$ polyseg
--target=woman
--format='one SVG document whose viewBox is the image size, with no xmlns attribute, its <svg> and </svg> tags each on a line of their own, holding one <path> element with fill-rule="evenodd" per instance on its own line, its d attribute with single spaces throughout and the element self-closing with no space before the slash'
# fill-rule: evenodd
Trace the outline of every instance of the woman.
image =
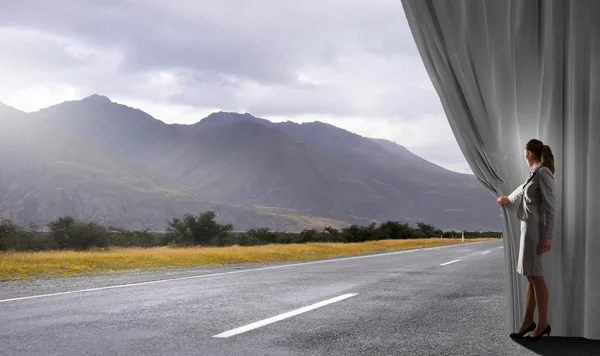
<svg viewBox="0 0 600 356">
<path fill-rule="evenodd" d="M 546 333 L 550 337 L 551 328 L 547 320 L 548 291 L 543 275 L 542 254 L 551 249 L 555 225 L 554 168 L 554 158 L 550 147 L 533 138 L 525 145 L 524 154 L 528 166 L 532 168 L 525 183 L 520 186 L 509 196 L 502 196 L 497 199 L 498 204 L 519 203 L 517 216 L 521 222 L 520 247 L 517 268 L 517 272 L 527 277 L 528 283 L 526 295 L 526 306 L 525 315 L 519 330 L 515 333 L 510 334 L 510 338 L 519 338 L 530 332 L 529 336 L 524 338 L 531 340 L 537 340 Z M 536 305 L 538 309 L 538 325 L 533 321 Z"/>
</svg>

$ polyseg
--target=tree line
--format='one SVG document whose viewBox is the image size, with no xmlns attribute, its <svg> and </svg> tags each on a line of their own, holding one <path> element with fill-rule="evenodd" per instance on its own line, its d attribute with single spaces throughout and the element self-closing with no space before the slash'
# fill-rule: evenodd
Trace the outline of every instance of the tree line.
<svg viewBox="0 0 600 356">
<path fill-rule="evenodd" d="M 234 232 L 233 224 L 222 224 L 215 222 L 216 214 L 212 210 L 198 215 L 187 214 L 182 218 L 174 218 L 167 222 L 166 232 L 162 233 L 145 230 L 129 230 L 113 226 L 106 227 L 94 222 L 79 221 L 69 216 L 60 217 L 47 224 L 48 231 L 40 231 L 34 226 L 24 228 L 8 219 L 0 219 L 0 251 L 83 250 L 113 247 L 194 246 L 230 246 L 234 245 L 247 246 L 270 244 L 283 244 L 317 242 L 359 242 L 392 239 L 413 239 L 434 237 L 453 238 L 460 238 L 463 232 L 453 231 L 443 231 L 425 223 L 419 223 L 413 227 L 398 221 L 389 221 L 379 224 L 373 223 L 367 226 L 353 225 L 339 229 L 328 227 L 322 230 L 306 229 L 300 232 L 279 232 L 266 228 L 253 229 L 243 232 Z M 492 232 L 464 231 L 465 238 L 490 237 L 500 238 L 501 232 Z"/>
</svg>

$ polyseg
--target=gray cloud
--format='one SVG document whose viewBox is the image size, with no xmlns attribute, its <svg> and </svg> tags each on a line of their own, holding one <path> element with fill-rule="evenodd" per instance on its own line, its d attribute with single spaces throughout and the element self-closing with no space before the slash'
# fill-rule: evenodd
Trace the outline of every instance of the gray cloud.
<svg viewBox="0 0 600 356">
<path fill-rule="evenodd" d="M 89 94 L 93 92 L 145 102 L 190 106 L 199 109 L 219 109 L 229 111 L 246 111 L 266 118 L 273 116 L 293 118 L 304 115 L 346 118 L 363 118 L 376 117 L 394 126 L 400 119 L 409 123 L 425 115 L 443 117 L 443 111 L 418 55 L 399 0 L 351 1 L 343 0 L 305 1 L 255 0 L 123 0 L 87 1 L 81 0 L 25 1 L 3 2 L 0 14 L 0 46 L 3 50 L 0 67 L 4 83 L 0 83 L 0 102 L 3 94 L 18 89 L 25 91 L 32 85 L 69 85 L 75 92 Z"/>
<path fill-rule="evenodd" d="M 102 46 L 118 46 L 124 56 L 123 69 L 128 71 L 143 70 L 151 68 L 180 67 L 191 68 L 200 71 L 218 72 L 264 83 L 294 82 L 295 70 L 305 63 L 326 65 L 345 53 L 356 48 L 376 52 L 379 56 L 407 51 L 413 52 L 412 39 L 402 25 L 402 8 L 396 0 L 380 1 L 368 5 L 337 0 L 325 2 L 318 5 L 314 2 L 289 2 L 262 0 L 247 2 L 227 0 L 204 1 L 200 4 L 196 1 L 106 1 L 102 2 L 61 0 L 52 2 L 38 1 L 11 2 L 0 16 L 0 23 L 19 28 L 31 28 Z"/>
<path fill-rule="evenodd" d="M 5 66 L 25 71 L 34 66 L 46 70 L 59 70 L 68 67 L 75 67 L 83 65 L 83 61 L 67 52 L 64 47 L 51 37 L 29 32 L 20 32 L 0 29 L 0 48 L 2 49 L 3 57 L 2 61 Z"/>
</svg>

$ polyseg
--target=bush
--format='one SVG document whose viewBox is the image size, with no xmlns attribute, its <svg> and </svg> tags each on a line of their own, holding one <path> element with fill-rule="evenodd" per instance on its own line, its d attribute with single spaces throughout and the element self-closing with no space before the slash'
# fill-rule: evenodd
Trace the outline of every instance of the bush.
<svg viewBox="0 0 600 356">
<path fill-rule="evenodd" d="M 435 237 L 440 236 L 442 235 L 442 231 L 430 225 L 423 223 L 419 223 L 417 224 L 418 230 L 419 232 L 426 237 Z"/>
<path fill-rule="evenodd" d="M 319 232 L 315 229 L 305 229 L 300 232 L 299 241 L 301 243 L 316 242 Z"/>
<path fill-rule="evenodd" d="M 363 227 L 360 226 L 356 224 L 354 224 L 349 227 L 345 228 L 342 229 L 342 234 L 346 242 L 360 242 L 364 241 L 363 232 Z"/>
<path fill-rule="evenodd" d="M 0 250 L 9 250 L 18 249 L 15 247 L 19 244 L 21 228 L 9 219 L 3 218 L 0 221 Z"/>
<path fill-rule="evenodd" d="M 78 222 L 73 218 L 69 216 L 65 216 L 50 222 L 48 226 L 58 249 L 66 249 L 83 250 L 91 248 L 99 248 L 108 247 L 108 232 L 106 228 L 94 222 Z"/>
<path fill-rule="evenodd" d="M 171 242 L 181 245 L 207 245 L 215 243 L 225 235 L 233 230 L 233 225 L 229 224 L 225 225 L 218 224 L 215 220 L 216 214 L 211 211 L 202 213 L 197 217 L 190 214 L 186 214 L 183 219 L 174 218 L 168 222 L 167 237 Z"/>
<path fill-rule="evenodd" d="M 0 221 L 0 250 L 9 250 L 14 243 L 15 235 L 19 228 L 19 226 L 15 224 L 10 220 L 3 217 Z"/>
<path fill-rule="evenodd" d="M 270 228 L 259 228 L 257 229 L 251 229 L 246 232 L 246 234 L 251 240 L 253 239 L 261 244 L 270 244 L 278 242 L 278 233 L 272 232 Z"/>
<path fill-rule="evenodd" d="M 406 231 L 410 229 L 408 224 L 401 224 L 400 222 L 390 221 L 386 221 L 380 225 L 380 233 L 382 239 L 406 239 L 407 237 Z"/>
<path fill-rule="evenodd" d="M 132 247 L 150 247 L 166 245 L 168 242 L 164 234 L 149 233 L 148 229 L 142 230 L 129 230 L 117 227 L 111 227 L 108 228 L 109 236 L 109 246 Z"/>
<path fill-rule="evenodd" d="M 14 250 L 15 251 L 40 250 L 46 250 L 54 247 L 51 240 L 46 234 L 35 232 L 35 225 L 28 229 L 25 229 L 16 224 L 9 219 L 3 218 L 0 221 L 0 251 Z"/>
</svg>

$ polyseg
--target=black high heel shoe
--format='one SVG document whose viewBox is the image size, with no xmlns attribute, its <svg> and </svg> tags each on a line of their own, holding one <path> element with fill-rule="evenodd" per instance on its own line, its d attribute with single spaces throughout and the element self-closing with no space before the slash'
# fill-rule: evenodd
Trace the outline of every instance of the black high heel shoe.
<svg viewBox="0 0 600 356">
<path fill-rule="evenodd" d="M 536 336 L 532 336 L 530 335 L 524 338 L 525 339 L 529 341 L 536 341 L 540 339 L 544 334 L 547 334 L 549 338 L 550 336 L 551 328 L 549 324 L 548 325 L 541 334 L 540 334 Z"/>
<path fill-rule="evenodd" d="M 520 338 L 522 337 L 529 332 L 533 331 L 536 327 L 536 323 L 534 321 L 529 327 L 520 333 L 511 333 L 509 336 L 514 339 L 515 338 Z"/>
</svg>

